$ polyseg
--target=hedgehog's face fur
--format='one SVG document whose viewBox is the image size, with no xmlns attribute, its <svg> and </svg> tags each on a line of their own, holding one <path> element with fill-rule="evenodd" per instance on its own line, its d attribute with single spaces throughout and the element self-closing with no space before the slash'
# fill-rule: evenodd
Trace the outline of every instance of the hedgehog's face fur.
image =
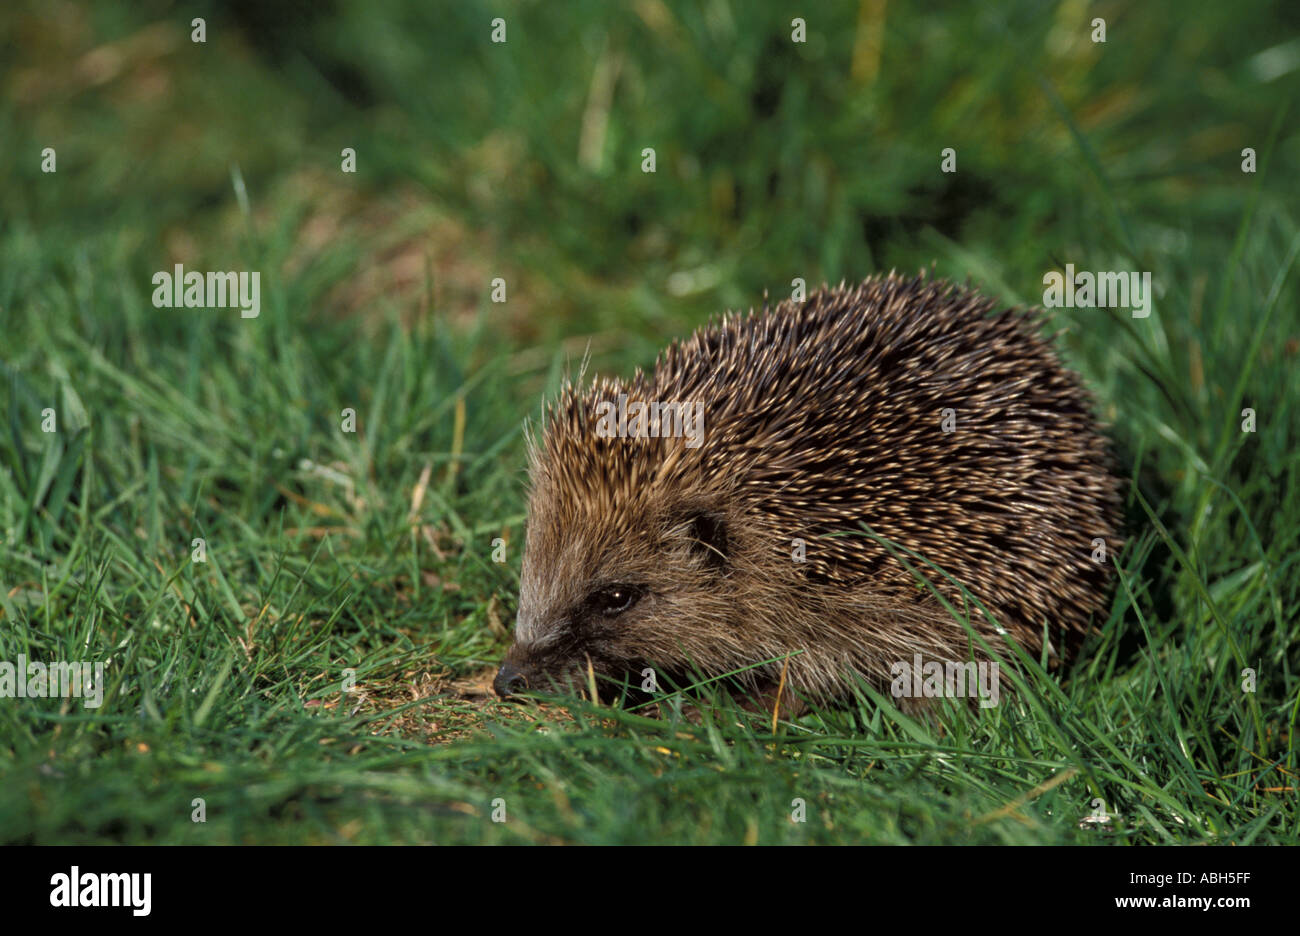
<svg viewBox="0 0 1300 936">
<path fill-rule="evenodd" d="M 720 600 L 725 521 L 702 506 L 684 506 L 651 515 L 634 511 L 617 513 L 608 527 L 596 528 L 575 509 L 566 516 L 533 514 L 529 526 L 514 644 L 506 659 L 506 676 L 497 686 L 507 692 L 520 686 L 543 691 L 587 689 L 593 675 L 602 687 L 626 682 L 634 688 L 644 682 L 643 669 L 653 665 L 658 672 L 684 673 L 690 666 L 690 648 L 700 646 L 724 619 L 726 609 Z"/>
<path fill-rule="evenodd" d="M 635 689 L 644 682 L 643 669 L 653 666 L 658 674 L 684 674 L 693 666 L 692 653 L 706 647 L 714 657 L 717 634 L 730 619 L 726 582 L 733 547 L 725 488 L 685 487 L 664 480 L 698 459 L 681 438 L 601 438 L 595 433 L 594 402 L 623 392 L 621 385 L 605 384 L 585 397 L 568 388 L 550 423 L 542 450 L 532 449 L 532 486 L 515 639 L 495 686 L 504 695 L 523 688 L 542 691 L 588 689 L 593 675 L 602 687 L 626 683 Z"/>
</svg>

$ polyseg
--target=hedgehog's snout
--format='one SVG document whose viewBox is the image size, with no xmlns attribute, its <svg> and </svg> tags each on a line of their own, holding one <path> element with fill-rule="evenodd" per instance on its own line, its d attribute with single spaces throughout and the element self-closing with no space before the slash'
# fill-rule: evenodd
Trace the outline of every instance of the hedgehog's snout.
<svg viewBox="0 0 1300 936">
<path fill-rule="evenodd" d="M 508 661 L 503 662 L 493 682 L 493 690 L 502 698 L 508 698 L 521 692 L 528 688 L 528 680 L 526 674 Z"/>
</svg>

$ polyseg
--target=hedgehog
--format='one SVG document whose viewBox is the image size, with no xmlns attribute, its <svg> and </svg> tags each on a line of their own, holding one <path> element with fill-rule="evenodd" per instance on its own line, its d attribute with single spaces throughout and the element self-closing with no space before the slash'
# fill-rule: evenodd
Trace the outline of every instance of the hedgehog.
<svg viewBox="0 0 1300 936">
<path fill-rule="evenodd" d="M 594 379 L 586 389 L 567 381 L 544 415 L 541 441 L 528 432 L 529 490 L 515 639 L 493 681 L 499 696 L 621 687 L 622 695 L 722 677 L 751 700 L 789 689 L 792 704 L 847 702 L 861 681 L 884 692 L 912 662 L 969 665 L 993 649 L 1011 639 L 1055 665 L 1068 656 L 1109 601 L 1109 554 L 1119 547 L 1120 496 L 1108 446 L 1081 381 L 1061 363 L 1042 331 L 1042 310 L 1005 308 L 966 285 L 891 273 L 741 313 L 729 313 L 662 351 L 649 375 L 638 369 L 631 380 Z"/>
</svg>

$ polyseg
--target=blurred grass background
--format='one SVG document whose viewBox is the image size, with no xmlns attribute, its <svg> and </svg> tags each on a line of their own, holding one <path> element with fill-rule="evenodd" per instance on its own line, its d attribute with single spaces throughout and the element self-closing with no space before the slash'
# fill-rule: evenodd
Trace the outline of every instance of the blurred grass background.
<svg viewBox="0 0 1300 936">
<path fill-rule="evenodd" d="M 0 840 L 14 842 L 1270 842 L 1300 838 L 1296 797 L 1298 464 L 1300 138 L 1293 103 L 1300 80 L 1300 6 L 1281 4 L 1014 2 L 996 5 L 834 2 L 794 11 L 774 2 L 468 3 L 16 2 L 0 10 L 0 393 L 8 425 L 0 443 L 0 658 L 109 660 L 109 699 L 96 711 L 62 700 L 0 700 Z M 522 539 L 523 420 L 588 350 L 598 372 L 625 373 L 719 310 L 786 295 L 795 276 L 814 284 L 896 268 L 970 280 L 1011 304 L 1040 302 L 1043 274 L 1069 263 L 1086 270 L 1151 270 L 1157 293 L 1149 320 L 1105 310 L 1055 310 L 1063 353 L 1095 390 L 1127 476 L 1131 537 L 1112 614 L 1071 672 L 1029 672 L 1025 703 L 979 714 L 945 708 L 934 724 L 918 724 L 875 702 L 772 727 L 722 708 L 699 723 L 572 707 L 502 707 L 482 698 L 483 675 L 508 643 Z M 178 262 L 188 269 L 261 271 L 262 314 L 152 308 L 150 276 Z M 809 822 L 789 822 L 791 798 L 808 801 Z M 807 43 L 789 42 L 794 15 L 807 17 Z M 490 562 L 492 538 L 510 542 L 506 565 Z M 358 173 L 340 172 L 342 148 L 356 149 Z M 493 799 L 505 798 L 511 821 L 489 821 Z M 358 433 L 339 431 L 343 408 L 357 410 Z M 506 18 L 507 43 L 488 41 L 495 16 Z M 958 172 L 938 171 L 943 148 L 956 149 Z M 508 302 L 489 301 L 492 278 L 505 278 Z M 1242 667 L 1257 669 L 1258 691 L 1241 692 Z M 44 408 L 57 410 L 59 432 L 40 432 Z M 193 538 L 207 540 L 208 562 L 190 562 Z M 1257 151 L 1259 172 L 1242 173 L 1242 148 Z M 206 19 L 206 43 L 191 42 L 192 17 Z M 643 147 L 656 149 L 657 173 L 641 172 Z M 44 147 L 56 149 L 57 173 L 40 171 Z M 1257 432 L 1240 431 L 1245 406 L 1257 411 Z M 194 797 L 206 800 L 207 823 L 191 822 Z M 1105 18 L 1107 42 L 1092 42 L 1093 18 Z"/>
</svg>

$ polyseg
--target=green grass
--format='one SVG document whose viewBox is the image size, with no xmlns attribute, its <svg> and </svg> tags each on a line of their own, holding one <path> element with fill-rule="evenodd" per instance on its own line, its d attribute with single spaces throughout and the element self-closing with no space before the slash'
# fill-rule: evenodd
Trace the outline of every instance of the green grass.
<svg viewBox="0 0 1300 936">
<path fill-rule="evenodd" d="M 1266 4 L 962 5 L 930 13 L 867 2 L 818 5 L 806 47 L 788 44 L 789 16 L 740 4 L 393 4 L 308 14 L 295 26 L 248 4 L 71 4 L 55 22 L 32 0 L 0 12 L 0 45 L 16 51 L 0 78 L 0 659 L 108 661 L 105 702 L 0 699 L 0 842 L 1279 843 L 1300 839 L 1297 715 L 1300 708 L 1300 392 L 1300 146 L 1294 9 Z M 581 703 L 503 706 L 474 692 L 508 643 L 523 538 L 523 422 L 587 350 L 600 372 L 625 373 L 714 312 L 786 293 L 795 275 L 816 283 L 896 267 L 972 279 L 1008 302 L 1039 302 L 1044 273 L 1070 262 L 1085 270 L 1152 270 L 1158 297 L 1150 319 L 1094 310 L 1055 310 L 1062 352 L 1094 388 L 1124 471 L 1130 530 L 1112 610 L 1072 667 L 1050 674 L 1023 660 L 1016 696 L 985 712 L 949 705 L 918 721 L 868 693 L 854 707 L 772 723 L 706 688 L 702 707 L 666 703 L 664 718 Z M 150 276 L 178 261 L 189 269 L 262 271 L 262 314 L 152 308 Z M 510 23 L 505 47 L 485 42 L 494 15 Z M 207 16 L 209 43 L 188 42 L 192 16 Z M 1107 44 L 1087 41 L 1092 16 L 1107 17 Z M 338 172 L 342 147 L 356 147 L 360 173 Z M 642 146 L 657 148 L 658 173 L 640 173 Z M 957 174 L 937 171 L 946 146 L 958 150 Z M 44 146 L 57 149 L 58 173 L 39 172 Z M 1239 171 L 1244 146 L 1257 149 L 1259 172 Z M 508 281 L 508 303 L 488 301 L 496 276 Z M 508 540 L 506 563 L 491 561 L 494 538 Z M 1256 432 L 1241 432 L 1243 407 L 1256 411 Z M 1256 692 L 1242 692 L 1243 668 L 1257 670 Z M 789 821 L 794 799 L 806 802 L 807 822 Z"/>
</svg>

